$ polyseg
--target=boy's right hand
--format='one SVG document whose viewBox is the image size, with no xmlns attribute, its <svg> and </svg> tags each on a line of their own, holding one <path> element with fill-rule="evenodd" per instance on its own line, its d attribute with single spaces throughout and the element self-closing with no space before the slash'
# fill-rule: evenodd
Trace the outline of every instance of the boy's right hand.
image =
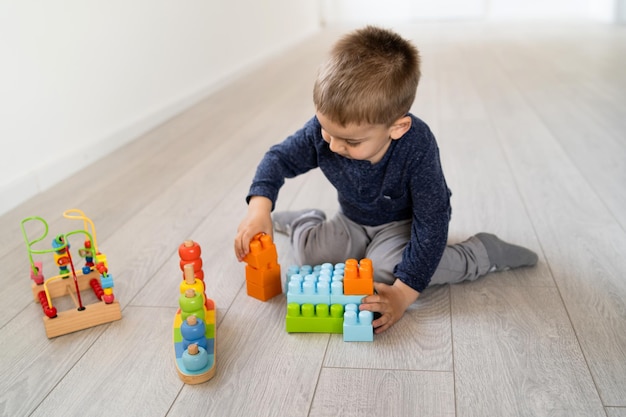
<svg viewBox="0 0 626 417">
<path fill-rule="evenodd" d="M 399 279 L 396 279 L 393 285 L 389 285 L 377 282 L 374 283 L 376 294 L 365 297 L 359 307 L 359 310 L 366 310 L 374 312 L 381 313 L 381 317 L 373 321 L 374 333 L 380 334 L 392 326 L 400 319 L 411 304 L 416 301 L 420 293 L 410 287 Z"/>
<path fill-rule="evenodd" d="M 264 233 L 270 235 L 273 239 L 273 228 L 271 214 L 272 202 L 268 198 L 260 196 L 255 196 L 250 199 L 248 206 L 248 212 L 246 216 L 239 225 L 234 243 L 235 255 L 240 263 L 249 252 L 250 241 L 259 233 Z"/>
</svg>

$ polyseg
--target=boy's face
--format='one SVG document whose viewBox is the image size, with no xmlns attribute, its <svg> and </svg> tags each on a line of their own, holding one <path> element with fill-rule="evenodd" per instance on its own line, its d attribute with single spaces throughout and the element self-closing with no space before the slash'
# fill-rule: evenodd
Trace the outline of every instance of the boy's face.
<svg viewBox="0 0 626 417">
<path fill-rule="evenodd" d="M 398 139 L 410 128 L 411 120 L 408 116 L 400 119 L 390 127 L 378 124 L 351 124 L 344 126 L 333 122 L 318 111 L 316 115 L 322 127 L 321 133 L 323 138 L 329 145 L 331 151 L 348 159 L 365 160 L 375 164 L 381 160 L 385 154 L 392 140 Z"/>
</svg>

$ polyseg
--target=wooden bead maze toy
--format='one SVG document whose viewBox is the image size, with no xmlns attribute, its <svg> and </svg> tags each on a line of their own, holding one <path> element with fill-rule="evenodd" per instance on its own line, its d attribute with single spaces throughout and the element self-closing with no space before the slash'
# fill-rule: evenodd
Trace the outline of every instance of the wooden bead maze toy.
<svg viewBox="0 0 626 417">
<path fill-rule="evenodd" d="M 215 347 L 216 311 L 214 302 L 206 296 L 205 291 L 204 274 L 202 269 L 201 248 L 197 243 L 191 240 L 187 240 L 179 246 L 180 267 L 183 272 L 183 279 L 180 285 L 179 308 L 175 316 L 173 326 L 173 335 L 175 362 L 178 374 L 182 381 L 187 384 L 197 384 L 208 381 L 215 375 Z"/>
<path fill-rule="evenodd" d="M 47 222 L 42 218 L 37 216 L 25 218 L 21 222 L 21 228 L 27 248 L 30 264 L 30 276 L 33 281 L 32 290 L 35 301 L 40 303 L 44 313 L 43 320 L 47 337 L 51 338 L 121 319 L 121 311 L 120 306 L 113 293 L 113 277 L 108 271 L 107 257 L 98 250 L 95 225 L 80 209 L 69 209 L 62 214 L 65 218 L 73 220 L 82 220 L 85 228 L 54 236 L 51 243 L 52 247 L 45 249 L 35 249 L 34 246 L 46 238 L 49 230 Z M 70 237 L 83 234 L 85 238 L 83 245 L 77 252 L 80 258 L 84 258 L 84 266 L 77 271 L 71 250 Z M 52 255 L 58 274 L 44 279 L 43 261 L 35 261 L 35 255 Z M 65 296 L 70 296 L 75 308 L 59 312 L 55 302 Z M 86 305 L 83 299 L 83 291 L 91 288 L 97 301 Z M 31 239 L 26 229 L 30 227 L 32 235 L 37 223 L 42 229 L 38 237 Z"/>
</svg>

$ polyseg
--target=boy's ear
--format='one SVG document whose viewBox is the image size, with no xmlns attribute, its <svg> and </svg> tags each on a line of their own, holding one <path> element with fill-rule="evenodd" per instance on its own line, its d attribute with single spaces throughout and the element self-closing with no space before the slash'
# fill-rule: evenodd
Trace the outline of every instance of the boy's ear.
<svg viewBox="0 0 626 417">
<path fill-rule="evenodd" d="M 404 116 L 394 122 L 390 128 L 390 136 L 392 140 L 396 140 L 401 138 L 410 128 L 412 123 L 412 120 L 410 116 Z"/>
</svg>

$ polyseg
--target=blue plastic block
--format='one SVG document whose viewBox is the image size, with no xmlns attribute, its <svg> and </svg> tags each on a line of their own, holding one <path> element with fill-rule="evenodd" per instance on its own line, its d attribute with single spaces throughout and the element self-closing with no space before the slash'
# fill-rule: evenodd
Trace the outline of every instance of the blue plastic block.
<svg viewBox="0 0 626 417">
<path fill-rule="evenodd" d="M 324 264 L 312 266 L 310 265 L 301 265 L 303 266 L 293 265 L 289 266 L 286 273 L 286 283 L 288 283 L 292 275 L 298 274 L 304 276 L 311 274 L 318 276 L 327 273 L 332 277 L 334 275 L 343 275 L 343 271 L 345 267 L 344 263 L 338 264 L 334 266 L 330 263 L 324 263 Z"/>
<path fill-rule="evenodd" d="M 288 282 L 287 291 L 287 303 L 308 304 L 314 304 L 312 305 L 323 304 L 330 305 L 330 281 L 323 275 L 318 276 L 311 274 L 304 276 L 300 274 L 293 274 Z"/>
<path fill-rule="evenodd" d="M 373 316 L 372 312 L 368 311 L 358 311 L 357 305 L 353 304 L 349 304 L 345 306 L 343 329 L 343 336 L 344 342 L 359 341 L 364 341 L 373 342 L 373 328 L 372 324 Z"/>
<path fill-rule="evenodd" d="M 343 287 L 343 283 L 340 281 L 331 281 L 331 287 L 330 304 L 340 304 L 344 306 L 351 304 L 361 304 L 362 299 L 367 295 L 344 295 Z"/>
<path fill-rule="evenodd" d="M 292 265 L 290 266 L 289 266 L 286 273 L 287 283 L 291 277 L 291 276 L 299 274 L 300 275 L 305 276 L 311 274 L 313 274 L 314 270 L 313 266 L 308 265 L 304 265 L 300 266 L 296 265 Z"/>
<path fill-rule="evenodd" d="M 292 275 L 300 274 L 300 267 L 296 265 L 292 265 L 288 267 L 286 274 L 286 279 L 287 277 L 286 283 L 288 283 Z"/>
</svg>

